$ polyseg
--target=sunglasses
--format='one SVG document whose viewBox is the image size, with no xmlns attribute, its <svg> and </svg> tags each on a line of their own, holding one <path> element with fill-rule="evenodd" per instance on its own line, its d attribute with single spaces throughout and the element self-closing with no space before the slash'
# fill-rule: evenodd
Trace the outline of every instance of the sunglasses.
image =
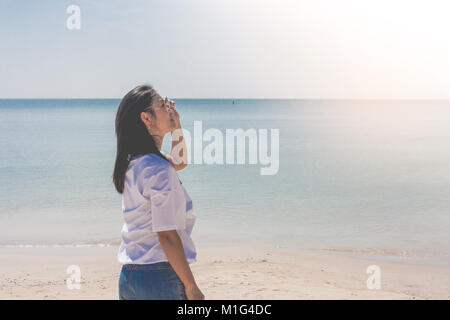
<svg viewBox="0 0 450 320">
<path fill-rule="evenodd" d="M 171 100 L 169 100 L 167 96 L 164 98 L 164 105 L 168 105 L 170 107 L 174 107 L 175 105 L 175 103 Z"/>
<path fill-rule="evenodd" d="M 171 104 L 170 106 L 169 101 L 172 101 L 170 100 L 169 100 L 167 96 L 166 96 L 163 101 L 163 103 L 162 107 L 168 106 L 171 107 Z M 151 109 L 151 106 L 150 106 L 146 108 L 145 107 L 144 111 L 147 111 Z"/>
</svg>

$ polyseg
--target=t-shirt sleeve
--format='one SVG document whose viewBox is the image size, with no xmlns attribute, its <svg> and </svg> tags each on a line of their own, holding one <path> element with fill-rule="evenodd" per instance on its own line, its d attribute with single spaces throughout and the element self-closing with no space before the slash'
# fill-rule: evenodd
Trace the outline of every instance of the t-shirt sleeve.
<svg viewBox="0 0 450 320">
<path fill-rule="evenodd" d="M 186 221 L 186 201 L 176 172 L 172 165 L 168 165 L 160 166 L 149 175 L 148 176 L 145 186 L 145 193 L 149 196 L 151 203 L 151 215 L 152 219 L 151 230 L 153 232 L 172 230 L 184 230 Z"/>
</svg>

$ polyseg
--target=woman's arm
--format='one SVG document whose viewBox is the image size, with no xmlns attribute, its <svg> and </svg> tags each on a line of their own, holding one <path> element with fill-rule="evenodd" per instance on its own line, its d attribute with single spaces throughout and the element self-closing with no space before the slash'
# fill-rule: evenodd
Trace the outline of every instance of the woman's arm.
<svg viewBox="0 0 450 320">
<path fill-rule="evenodd" d="M 188 263 L 186 257 L 182 243 L 175 229 L 167 231 L 157 232 L 159 240 L 164 251 L 170 263 L 178 275 L 185 286 L 191 285 L 195 285 L 195 280 Z"/>
<path fill-rule="evenodd" d="M 187 149 L 182 130 L 180 125 L 173 131 L 171 131 L 172 141 L 172 146 L 170 154 L 168 158 L 171 163 L 177 171 L 184 169 L 187 165 Z"/>
<path fill-rule="evenodd" d="M 180 117 L 178 112 L 175 108 L 176 102 L 169 100 L 170 107 L 172 110 L 174 124 L 174 128 L 171 132 L 172 141 L 172 145 L 169 160 L 174 167 L 177 171 L 184 169 L 187 165 L 187 149 L 183 134 L 181 127 Z"/>
<path fill-rule="evenodd" d="M 184 284 L 186 293 L 189 300 L 204 300 L 204 296 L 201 292 L 196 283 L 193 275 L 186 258 L 183 245 L 179 236 L 176 230 L 165 231 L 157 232 L 160 243 L 171 265 L 183 283 Z"/>
</svg>

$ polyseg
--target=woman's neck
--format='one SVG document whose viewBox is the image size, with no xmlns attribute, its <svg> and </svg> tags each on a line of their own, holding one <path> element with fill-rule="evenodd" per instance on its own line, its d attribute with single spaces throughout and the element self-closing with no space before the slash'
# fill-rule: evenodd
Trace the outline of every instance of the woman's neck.
<svg viewBox="0 0 450 320">
<path fill-rule="evenodd" d="M 155 145 L 159 151 L 160 150 L 161 150 L 162 145 L 163 137 L 158 135 L 152 135 L 153 139 L 154 139 Z"/>
</svg>

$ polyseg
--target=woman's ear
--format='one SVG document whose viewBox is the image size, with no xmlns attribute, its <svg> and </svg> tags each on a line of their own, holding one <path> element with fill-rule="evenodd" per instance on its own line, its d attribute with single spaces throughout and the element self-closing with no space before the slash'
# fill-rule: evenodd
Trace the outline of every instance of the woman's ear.
<svg viewBox="0 0 450 320">
<path fill-rule="evenodd" d="M 152 125 L 152 121 L 151 116 L 150 116 L 146 113 L 145 112 L 141 112 L 140 117 L 141 117 L 141 121 L 143 121 L 143 123 L 144 123 L 146 127 L 151 127 Z"/>
</svg>

